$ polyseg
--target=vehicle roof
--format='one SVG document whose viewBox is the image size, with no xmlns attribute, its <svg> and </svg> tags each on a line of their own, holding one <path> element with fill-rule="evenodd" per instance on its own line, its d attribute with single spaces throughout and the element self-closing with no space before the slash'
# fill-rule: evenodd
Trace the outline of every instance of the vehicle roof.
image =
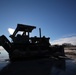
<svg viewBox="0 0 76 75">
<path fill-rule="evenodd" d="M 19 31 L 23 31 L 30 32 L 37 27 L 34 26 L 21 24 L 17 24 L 17 28 L 15 28 Z"/>
</svg>

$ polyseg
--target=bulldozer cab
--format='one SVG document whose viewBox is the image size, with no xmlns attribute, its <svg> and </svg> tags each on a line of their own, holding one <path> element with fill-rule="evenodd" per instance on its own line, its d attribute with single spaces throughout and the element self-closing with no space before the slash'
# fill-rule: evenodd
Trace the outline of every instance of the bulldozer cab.
<svg viewBox="0 0 76 75">
<path fill-rule="evenodd" d="M 35 26 L 25 25 L 21 24 L 17 24 L 17 27 L 12 35 L 10 35 L 11 39 L 12 39 L 12 43 L 16 44 L 14 43 L 20 44 L 24 44 L 28 45 L 29 44 L 36 45 L 40 46 L 38 45 L 42 45 L 45 46 L 43 45 L 47 46 L 45 45 L 49 46 L 50 45 L 49 40 L 51 38 L 46 38 L 44 35 L 42 38 L 41 33 L 41 29 L 39 28 L 40 37 L 34 36 L 36 37 L 30 37 L 30 32 L 31 34 L 32 30 L 36 28 Z"/>
<path fill-rule="evenodd" d="M 12 35 L 10 35 L 11 40 L 12 38 L 13 43 L 28 43 L 29 42 L 30 32 L 33 32 L 31 31 L 37 27 L 33 26 L 29 26 L 31 25 L 27 26 L 29 25 L 17 24 L 17 27 Z"/>
</svg>

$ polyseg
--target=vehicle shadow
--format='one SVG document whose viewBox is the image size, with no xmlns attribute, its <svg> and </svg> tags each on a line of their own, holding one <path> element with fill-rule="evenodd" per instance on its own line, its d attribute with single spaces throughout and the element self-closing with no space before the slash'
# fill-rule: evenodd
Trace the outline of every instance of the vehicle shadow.
<svg viewBox="0 0 76 75">
<path fill-rule="evenodd" d="M 31 60 L 25 61 L 21 61 L 10 63 L 6 66 L 0 71 L 0 75 L 52 75 L 52 72 L 51 74 L 53 67 L 56 67 L 58 69 L 65 70 L 66 68 L 65 59 L 58 59 L 52 58 L 54 59 L 43 59 Z"/>
</svg>

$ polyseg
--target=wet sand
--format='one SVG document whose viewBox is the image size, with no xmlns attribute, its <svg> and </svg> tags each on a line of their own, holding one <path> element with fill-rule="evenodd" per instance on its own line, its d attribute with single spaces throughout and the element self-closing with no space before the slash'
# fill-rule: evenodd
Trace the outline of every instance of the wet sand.
<svg viewBox="0 0 76 75">
<path fill-rule="evenodd" d="M 41 59 L 31 60 L 26 61 L 22 61 L 18 62 L 20 61 L 11 63 L 9 61 L 7 62 L 3 62 L 1 63 L 0 61 L 0 67 L 2 67 L 0 70 L 0 75 L 76 75 L 76 60 L 70 59 L 53 59 L 55 58 L 51 59 L 47 58 L 46 59 L 45 58 Z M 1 66 L 2 64 L 3 66 L 4 67 Z"/>
<path fill-rule="evenodd" d="M 51 73 L 52 68 L 54 64 L 53 60 L 45 59 L 36 59 L 38 60 L 33 60 L 29 61 L 31 60 L 27 61 L 23 61 L 10 63 L 3 68 L 0 73 L 0 75 L 50 75 Z M 56 60 L 55 62 L 57 62 Z M 57 65 L 56 63 L 55 65 Z M 60 68 L 60 67 L 59 66 L 59 68 Z"/>
</svg>

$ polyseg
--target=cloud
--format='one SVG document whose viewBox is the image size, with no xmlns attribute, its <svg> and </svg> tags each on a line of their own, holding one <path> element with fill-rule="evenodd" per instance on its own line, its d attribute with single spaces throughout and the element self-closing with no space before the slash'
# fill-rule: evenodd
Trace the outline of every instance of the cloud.
<svg viewBox="0 0 76 75">
<path fill-rule="evenodd" d="M 12 35 L 14 33 L 15 29 L 9 28 L 8 27 L 8 32 Z M 22 34 L 24 32 L 20 31 L 16 34 Z"/>
<path fill-rule="evenodd" d="M 0 48 L 0 50 L 3 50 L 4 49 L 1 45 Z"/>
<path fill-rule="evenodd" d="M 8 32 L 12 35 L 15 30 L 16 29 L 8 28 Z"/>
<path fill-rule="evenodd" d="M 51 44 L 59 44 L 60 45 L 64 43 L 70 43 L 74 45 L 76 45 L 76 36 L 72 36 L 72 37 L 61 38 L 57 40 L 52 41 Z"/>
</svg>

